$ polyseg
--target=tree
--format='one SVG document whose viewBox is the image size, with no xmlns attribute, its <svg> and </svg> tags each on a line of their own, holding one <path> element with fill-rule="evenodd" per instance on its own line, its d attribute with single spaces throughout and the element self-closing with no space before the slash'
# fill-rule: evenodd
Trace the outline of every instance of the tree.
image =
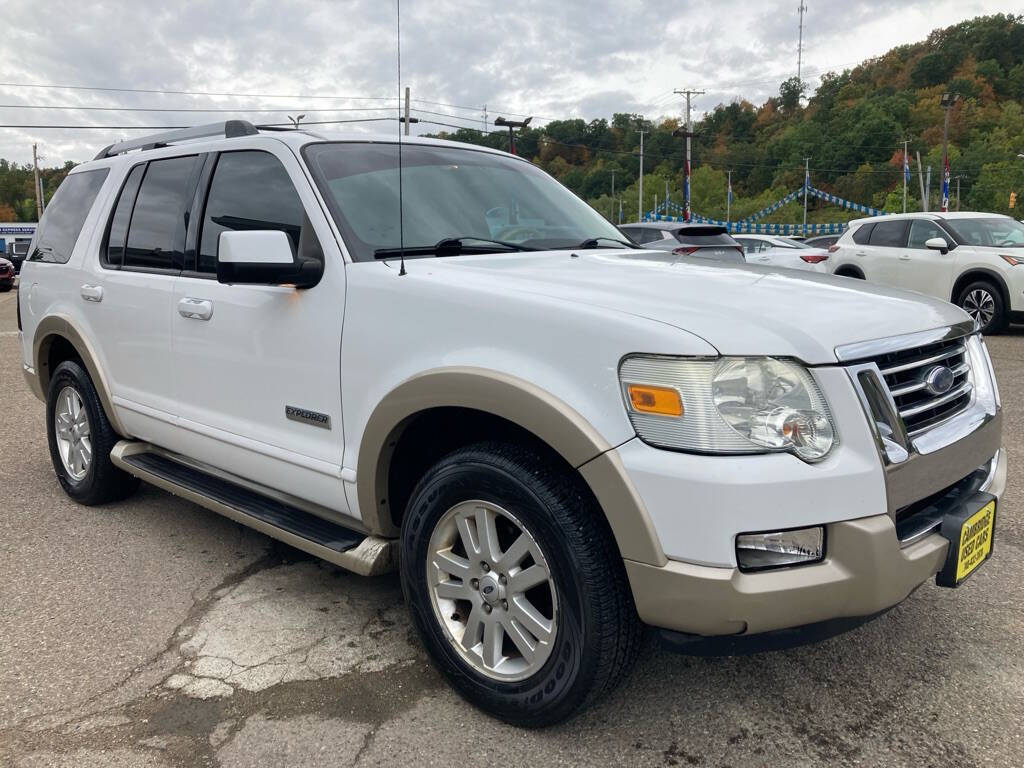
<svg viewBox="0 0 1024 768">
<path fill-rule="evenodd" d="M 783 82 L 780 87 L 780 99 L 782 110 L 787 113 L 791 113 L 799 109 L 801 100 L 806 90 L 806 86 L 797 77 L 792 77 Z"/>
</svg>

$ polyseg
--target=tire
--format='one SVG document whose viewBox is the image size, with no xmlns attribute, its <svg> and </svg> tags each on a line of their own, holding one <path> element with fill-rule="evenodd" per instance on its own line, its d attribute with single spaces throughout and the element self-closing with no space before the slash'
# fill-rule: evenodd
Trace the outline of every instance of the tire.
<svg viewBox="0 0 1024 768">
<path fill-rule="evenodd" d="M 50 380 L 47 397 L 47 435 L 52 463 L 59 482 L 66 494 L 79 503 L 90 506 L 125 499 L 139 487 L 139 479 L 114 466 L 110 459 L 110 452 L 119 438 L 108 421 L 91 380 L 81 364 L 75 361 L 65 361 L 58 365 Z M 73 458 L 85 455 L 76 448 L 86 444 L 90 458 L 87 464 L 78 462 Z"/>
<path fill-rule="evenodd" d="M 457 691 L 470 702 L 501 720 L 520 726 L 539 727 L 562 721 L 618 685 L 634 664 L 643 635 L 621 557 L 602 512 L 582 489 L 580 480 L 528 447 L 503 443 L 481 443 L 452 452 L 432 467 L 413 490 L 402 526 L 401 584 L 415 627 L 432 660 Z M 477 532 L 480 509 L 494 516 L 498 551 L 507 554 L 518 549 L 511 544 L 525 532 L 532 546 L 518 568 L 494 556 L 492 569 L 480 574 L 479 585 L 466 575 L 458 582 L 434 567 L 436 546 L 449 534 L 455 543 L 447 555 L 470 562 L 462 529 L 452 532 L 452 516 L 465 515 Z M 486 583 L 502 590 L 503 600 L 485 614 L 520 633 L 517 639 L 507 632 L 498 654 L 503 660 L 489 669 L 483 649 L 488 638 L 486 625 L 473 637 L 481 637 L 479 658 L 455 638 L 461 626 L 465 638 L 474 615 L 484 620 Z M 550 580 L 517 595 L 517 575 L 545 565 Z M 524 605 L 532 607 L 542 620 L 550 619 L 550 642 L 541 642 L 538 623 L 518 623 L 527 613 Z M 443 608 L 436 589 L 449 588 L 472 599 L 445 601 Z M 519 651 L 522 638 L 536 642 L 533 662 Z"/>
<path fill-rule="evenodd" d="M 0 293 L 5 293 L 10 291 L 13 287 L 13 285 L 0 285 Z"/>
<path fill-rule="evenodd" d="M 986 280 L 977 280 L 969 284 L 961 290 L 956 300 L 957 305 L 970 314 L 978 323 L 983 334 L 988 335 L 997 334 L 1005 330 L 1009 323 L 1009 317 L 1002 293 L 996 285 Z"/>
</svg>

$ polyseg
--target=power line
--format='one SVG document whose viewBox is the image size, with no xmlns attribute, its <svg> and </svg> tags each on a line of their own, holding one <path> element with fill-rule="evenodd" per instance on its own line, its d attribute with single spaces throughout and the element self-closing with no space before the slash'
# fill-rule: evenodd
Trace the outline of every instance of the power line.
<svg viewBox="0 0 1024 768">
<path fill-rule="evenodd" d="M 126 112 L 189 113 L 264 113 L 289 112 L 297 109 L 309 113 L 358 112 L 383 111 L 395 109 L 394 107 L 361 107 L 310 109 L 295 107 L 265 108 L 169 108 L 123 107 L 74 106 L 0 104 L 0 109 L 66 110 Z"/>
<path fill-rule="evenodd" d="M 210 96 L 227 97 L 260 98 L 317 99 L 342 100 L 359 100 L 390 101 L 393 97 L 352 96 L 332 95 L 247 93 L 148 89 L 90 86 L 58 84 L 20 83 L 6 83 L 0 82 L 0 87 L 9 88 L 27 88 L 56 89 L 129 93 L 144 93 L 168 95 Z"/>
<path fill-rule="evenodd" d="M 194 127 L 189 125 L 81 125 L 59 124 L 0 124 L 0 128 L 21 129 L 47 129 L 80 130 L 172 130 Z M 315 125 L 323 125 L 372 122 L 398 120 L 398 117 L 374 117 L 370 118 L 363 118 L 317 121 L 303 121 L 302 126 Z M 256 127 L 293 127 L 293 123 L 289 122 L 282 123 L 266 123 Z"/>
</svg>

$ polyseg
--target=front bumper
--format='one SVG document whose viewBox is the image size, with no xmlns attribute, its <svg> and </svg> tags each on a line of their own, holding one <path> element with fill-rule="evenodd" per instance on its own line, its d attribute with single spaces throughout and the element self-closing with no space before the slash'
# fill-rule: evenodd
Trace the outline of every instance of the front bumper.
<svg viewBox="0 0 1024 768">
<path fill-rule="evenodd" d="M 625 564 L 640 618 L 649 625 L 684 633 L 711 636 L 761 633 L 836 619 L 871 616 L 896 605 L 944 566 L 947 541 L 936 532 L 909 546 L 901 547 L 892 516 L 885 513 L 859 519 L 832 523 L 826 526 L 827 555 L 822 563 L 759 573 L 742 573 L 736 568 L 722 568 L 672 561 L 661 567 L 627 560 Z M 1005 488 L 1006 468 L 1005 451 L 999 451 L 997 468 L 985 491 L 999 497 Z"/>
</svg>

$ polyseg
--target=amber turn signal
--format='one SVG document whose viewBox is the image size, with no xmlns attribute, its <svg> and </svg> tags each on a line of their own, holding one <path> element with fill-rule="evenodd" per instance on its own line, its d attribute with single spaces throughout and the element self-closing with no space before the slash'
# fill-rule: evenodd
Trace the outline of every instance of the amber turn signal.
<svg viewBox="0 0 1024 768">
<path fill-rule="evenodd" d="M 678 391 L 672 388 L 661 387 L 646 385 L 629 384 L 626 389 L 632 409 L 636 412 L 678 417 L 683 414 L 683 405 Z"/>
</svg>

